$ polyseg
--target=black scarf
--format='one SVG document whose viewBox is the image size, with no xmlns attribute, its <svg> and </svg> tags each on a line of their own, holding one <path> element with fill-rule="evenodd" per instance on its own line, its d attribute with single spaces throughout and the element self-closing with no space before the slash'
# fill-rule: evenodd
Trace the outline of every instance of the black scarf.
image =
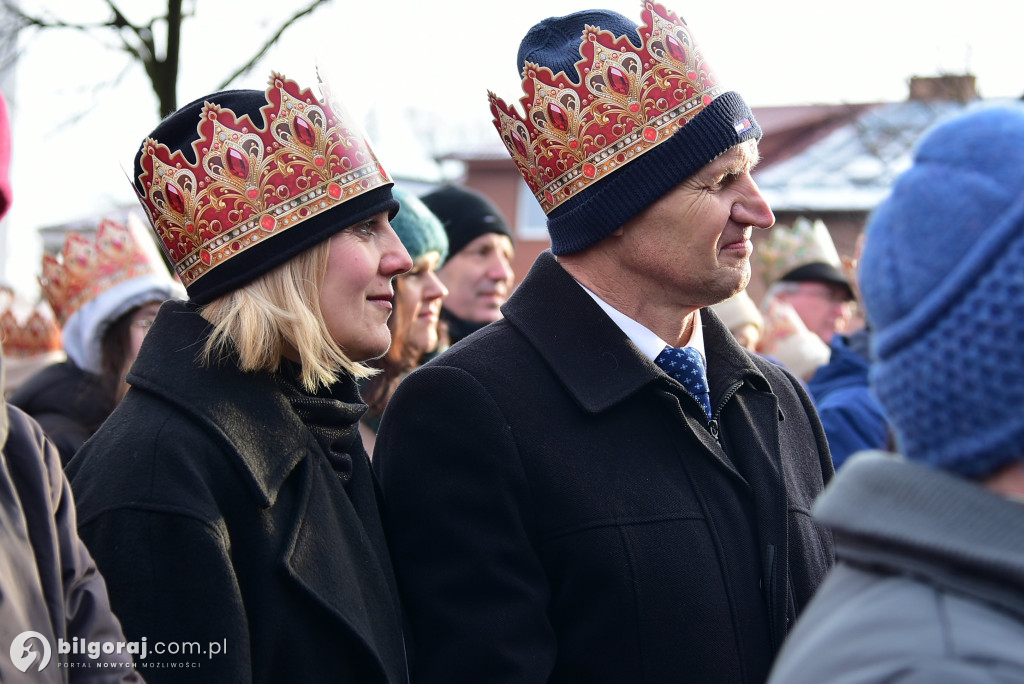
<svg viewBox="0 0 1024 684">
<path fill-rule="evenodd" d="M 356 384 L 350 377 L 346 376 L 329 387 L 310 393 L 301 388 L 299 364 L 283 359 L 275 378 L 278 385 L 296 413 L 313 435 L 325 453 L 333 470 L 346 484 L 351 480 L 353 468 L 353 457 L 365 458 L 358 426 L 359 421 L 368 408 L 360 401 Z"/>
</svg>

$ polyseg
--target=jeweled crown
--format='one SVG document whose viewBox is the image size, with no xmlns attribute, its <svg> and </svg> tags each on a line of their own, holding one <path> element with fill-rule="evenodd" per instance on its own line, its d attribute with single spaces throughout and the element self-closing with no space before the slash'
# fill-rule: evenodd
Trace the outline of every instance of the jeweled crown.
<svg viewBox="0 0 1024 684">
<path fill-rule="evenodd" d="M 334 102 L 318 100 L 311 91 L 273 72 L 266 93 L 267 105 L 260 109 L 264 125 L 258 128 L 246 115 L 238 116 L 231 110 L 206 101 L 196 128 L 200 138 L 192 145 L 197 161 L 193 164 L 182 153 L 148 137 L 140 155 L 139 198 L 179 278 L 186 287 L 221 264 L 257 244 L 335 206 L 392 181 L 381 166 L 367 140 L 345 121 L 344 110 Z"/>
<path fill-rule="evenodd" d="M 5 356 L 20 358 L 28 358 L 42 354 L 59 351 L 61 347 L 61 335 L 60 330 L 53 316 L 34 308 L 23 322 L 9 307 L 0 314 L 0 335 L 2 339 L 3 351 Z"/>
<path fill-rule="evenodd" d="M 100 294 L 130 279 L 160 272 L 162 265 L 154 262 L 155 250 L 148 252 L 128 226 L 105 219 L 100 222 L 94 237 L 76 232 L 67 233 L 62 251 L 59 255 L 43 254 L 42 273 L 39 280 L 43 293 L 61 328 L 75 311 Z"/>
<path fill-rule="evenodd" d="M 719 96 L 722 91 L 684 21 L 660 5 L 646 1 L 638 34 L 642 45 L 638 49 L 627 36 L 616 37 L 613 33 L 587 24 L 581 38 L 577 74 L 553 73 L 550 68 L 527 62 L 523 67 L 523 116 L 492 92 L 488 93 L 495 126 L 517 166 L 546 214 L 665 141 Z"/>
</svg>

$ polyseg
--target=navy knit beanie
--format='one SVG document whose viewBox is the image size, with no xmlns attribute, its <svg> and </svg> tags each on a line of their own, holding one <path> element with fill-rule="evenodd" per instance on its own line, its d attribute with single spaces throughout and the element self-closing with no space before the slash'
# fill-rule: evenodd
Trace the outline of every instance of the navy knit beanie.
<svg viewBox="0 0 1024 684">
<path fill-rule="evenodd" d="M 479 192 L 455 185 L 446 185 L 425 195 L 421 199 L 428 209 L 441 221 L 448 238 L 449 254 L 453 256 L 457 254 L 471 241 L 482 235 L 493 233 L 504 235 L 512 239 L 512 234 L 506 220 L 492 201 Z"/>
<path fill-rule="evenodd" d="M 736 92 L 726 92 L 716 97 L 695 116 L 663 142 L 618 167 L 615 171 L 550 211 L 547 221 L 552 253 L 559 255 L 581 251 L 610 235 L 636 215 L 726 151 L 749 139 L 761 139 L 762 132 L 747 105 Z M 517 57 L 519 69 L 527 62 L 547 67 L 555 74 L 563 72 L 577 84 L 581 40 L 586 26 L 594 26 L 620 37 L 627 37 L 634 47 L 640 47 L 639 26 L 620 14 L 606 10 L 591 10 L 545 19 L 531 28 L 521 43 Z"/>
<path fill-rule="evenodd" d="M 399 202 L 401 208 L 399 212 L 390 222 L 413 261 L 433 251 L 440 253 L 439 268 L 447 257 L 449 245 L 448 240 L 441 222 L 419 198 L 410 192 L 396 186 L 392 188 L 393 197 Z"/>
<path fill-rule="evenodd" d="M 876 209 L 869 222 L 859 269 L 860 288 L 873 331 L 876 362 L 871 371 L 872 386 L 896 430 L 900 450 L 909 459 L 971 478 L 982 478 L 1024 456 L 1024 105 L 976 107 L 934 128 L 920 141 L 911 167 L 896 182 L 890 196 Z"/>
</svg>

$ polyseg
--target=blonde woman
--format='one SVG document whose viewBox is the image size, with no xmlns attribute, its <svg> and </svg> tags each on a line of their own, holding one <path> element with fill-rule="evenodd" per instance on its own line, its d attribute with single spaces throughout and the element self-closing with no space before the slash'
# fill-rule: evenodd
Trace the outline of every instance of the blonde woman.
<svg viewBox="0 0 1024 684">
<path fill-rule="evenodd" d="M 192 663 L 188 681 L 233 682 L 323 681 L 392 684 L 407 681 L 400 612 L 369 463 L 359 437 L 358 422 L 364 411 L 355 380 L 371 372 L 362 363 L 387 352 L 394 277 L 410 269 L 411 260 L 388 221 L 398 209 L 388 178 L 365 142 L 338 109 L 275 73 L 266 91 L 221 92 L 187 105 L 163 122 L 144 142 L 136 158 L 134 182 L 143 205 L 190 297 L 163 305 L 127 378 L 131 388 L 110 419 L 73 461 L 70 473 L 78 501 L 81 532 L 107 579 L 111 600 L 130 640 L 202 643 L 202 654 L 149 653 L 160 668 L 141 670 L 149 682 L 182 680 L 172 663 Z"/>
</svg>

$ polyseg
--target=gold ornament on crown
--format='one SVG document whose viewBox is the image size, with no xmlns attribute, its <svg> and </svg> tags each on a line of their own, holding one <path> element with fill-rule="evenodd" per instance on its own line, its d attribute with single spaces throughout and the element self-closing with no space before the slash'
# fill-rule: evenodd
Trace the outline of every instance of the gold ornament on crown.
<svg viewBox="0 0 1024 684">
<path fill-rule="evenodd" d="M 145 275 L 159 273 L 158 265 L 150 258 L 150 253 L 143 248 L 130 228 L 107 219 L 101 221 L 94 237 L 75 232 L 67 233 L 62 252 L 58 255 L 44 254 L 39 282 L 45 297 L 52 309 L 59 325 L 63 327 L 69 317 L 86 303 L 106 291 L 127 280 Z"/>
<path fill-rule="evenodd" d="M 646 1 L 638 34 L 642 46 L 638 50 L 627 36 L 618 37 L 598 27 L 587 25 L 582 34 L 575 74 L 553 73 L 550 68 L 527 62 L 523 65 L 523 115 L 492 92 L 488 93 L 495 126 L 518 168 L 546 214 L 665 141 L 712 102 L 722 91 L 684 21 L 659 4 Z M 744 122 L 737 123 L 737 131 L 742 133 Z"/>
<path fill-rule="evenodd" d="M 273 72 L 266 91 L 267 105 L 261 108 L 264 126 L 259 128 L 247 118 L 211 102 L 205 103 L 197 125 L 199 140 L 192 144 L 198 162 L 192 165 L 184 155 L 149 137 L 145 142 L 141 153 L 140 200 L 175 270 L 186 287 L 221 264 L 265 240 L 368 191 L 392 182 L 378 161 L 368 141 L 345 121 L 344 110 L 328 99 L 322 102 L 307 89 L 301 89 L 295 82 Z"/>
</svg>

